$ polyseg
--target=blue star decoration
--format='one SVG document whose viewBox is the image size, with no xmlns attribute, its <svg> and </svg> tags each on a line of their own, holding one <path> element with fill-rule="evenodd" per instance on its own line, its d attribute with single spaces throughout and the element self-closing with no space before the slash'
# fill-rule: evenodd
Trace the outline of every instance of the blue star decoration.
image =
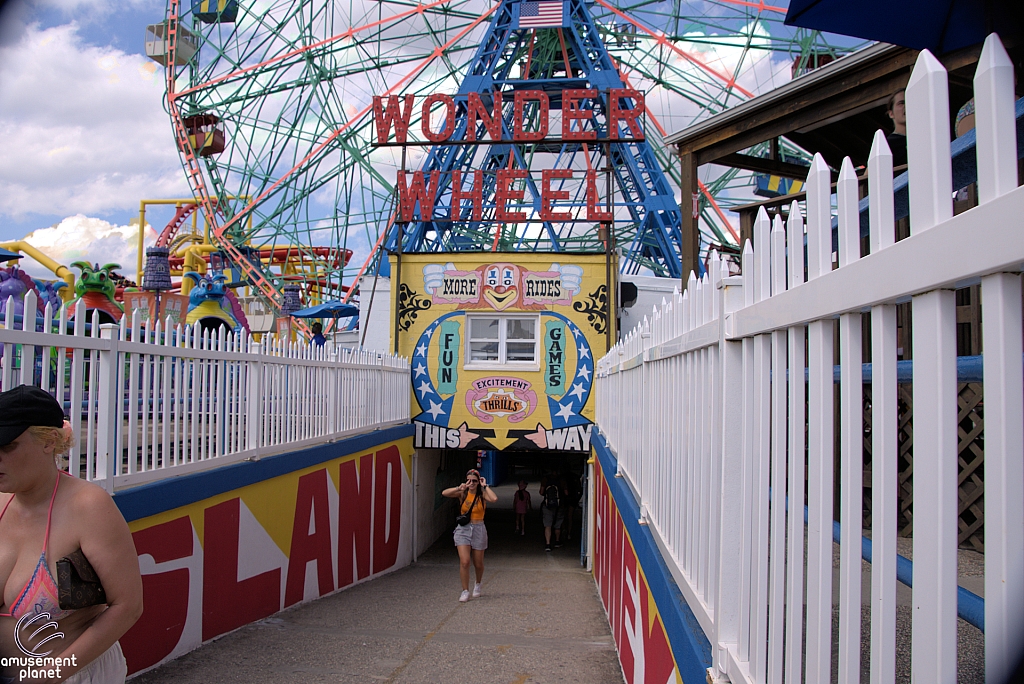
<svg viewBox="0 0 1024 684">
<path fill-rule="evenodd" d="M 420 409 L 421 413 L 412 417 L 417 421 L 439 426 L 448 427 L 455 395 L 444 398 L 438 393 L 428 369 L 427 355 L 430 345 L 430 340 L 434 332 L 438 329 L 441 322 L 453 316 L 462 316 L 465 312 L 452 312 L 439 318 L 429 325 L 419 337 L 413 357 L 413 375 L 412 379 L 413 391 Z"/>
<path fill-rule="evenodd" d="M 578 326 L 560 314 L 545 311 L 545 314 L 564 320 L 577 343 L 577 363 L 576 374 L 567 384 L 567 392 L 559 398 L 547 397 L 553 429 L 576 425 L 584 425 L 591 422 L 579 414 L 587 403 L 592 388 L 593 368 L 593 355 L 587 339 Z"/>
</svg>

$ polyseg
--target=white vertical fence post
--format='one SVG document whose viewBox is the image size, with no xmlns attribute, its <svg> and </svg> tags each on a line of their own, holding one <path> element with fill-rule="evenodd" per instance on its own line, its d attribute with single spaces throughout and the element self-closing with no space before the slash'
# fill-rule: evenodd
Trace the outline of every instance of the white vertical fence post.
<svg viewBox="0 0 1024 684">
<path fill-rule="evenodd" d="M 781 684 L 783 680 L 785 619 L 786 500 L 787 442 L 787 330 L 779 329 L 771 334 L 771 468 L 769 582 L 770 587 L 768 644 L 769 652 L 768 683 Z M 776 295 L 786 290 L 786 242 L 781 215 L 776 215 L 771 235 L 771 294 Z"/>
<path fill-rule="evenodd" d="M 804 577 L 804 527 L 805 452 L 806 390 L 804 373 L 806 332 L 802 324 L 788 329 L 788 371 L 789 403 L 788 407 L 789 503 L 788 525 L 787 596 L 786 665 L 785 682 L 803 682 Z M 790 207 L 787 229 L 788 287 L 792 289 L 804 283 L 804 224 L 798 203 L 794 201 Z"/>
<path fill-rule="evenodd" d="M 70 372 L 70 404 L 68 416 L 71 427 L 76 438 L 69 455 L 69 472 L 76 477 L 82 477 L 82 441 L 81 420 L 85 378 L 84 349 L 77 347 L 72 350 L 72 358 Z M 85 336 L 85 302 L 79 298 L 74 311 L 74 338 L 80 338 Z M 86 437 L 86 451 L 88 451 L 88 437 Z M 92 474 L 86 473 L 87 478 Z"/>
<path fill-rule="evenodd" d="M 263 344 L 250 341 L 249 352 L 252 357 L 250 361 L 244 365 L 247 372 L 247 415 L 246 419 L 247 437 L 247 449 L 255 452 L 258 459 L 259 449 L 262 443 L 261 435 L 265 417 L 264 404 L 265 389 L 264 384 L 264 364 L 262 360 Z"/>
<path fill-rule="evenodd" d="M 754 593 L 751 635 L 751 663 L 755 677 L 762 682 L 767 678 L 768 630 L 768 545 L 769 523 L 768 499 L 770 458 L 771 410 L 770 376 L 771 368 L 771 335 L 761 334 L 754 338 L 753 354 L 754 430 L 753 442 L 752 485 L 753 518 L 752 527 L 753 552 L 751 558 L 753 564 L 752 589 Z M 770 244 L 770 221 L 763 207 L 759 211 L 754 228 L 754 259 L 756 264 L 753 275 L 754 300 L 758 303 L 771 297 Z"/>
<path fill-rule="evenodd" d="M 20 384 L 34 385 L 35 347 L 29 344 L 22 344 L 21 349 L 21 363 Z M 24 296 L 24 305 L 22 323 L 22 330 L 27 331 L 35 331 L 37 304 L 37 294 L 30 289 Z"/>
<path fill-rule="evenodd" d="M 731 314 L 743 306 L 743 277 L 722 277 L 718 294 L 720 305 L 719 327 L 721 407 L 720 435 L 721 485 L 718 492 L 719 530 L 719 574 L 715 601 L 716 633 L 712 648 L 715 672 L 722 675 L 727 673 L 729 651 L 738 652 L 740 640 L 741 614 L 741 597 L 744 593 L 743 519 L 735 513 L 743 510 L 743 431 L 734 429 L 742 420 L 743 394 L 743 343 L 726 340 L 726 323 Z"/>
<path fill-rule="evenodd" d="M 13 361 L 15 353 L 15 344 L 4 344 L 2 361 L 0 361 L 0 388 L 6 391 L 14 388 L 13 382 L 14 376 Z M 10 330 L 14 329 L 14 297 L 9 295 L 5 304 L 4 325 L 4 329 Z"/>
<path fill-rule="evenodd" d="M 897 334 L 896 307 L 892 304 L 880 304 L 871 309 L 872 361 L 871 393 L 872 465 L 872 516 L 871 627 L 871 680 L 873 684 L 893 684 L 895 679 L 896 601 L 896 556 L 898 467 L 897 406 Z M 872 255 L 895 244 L 892 155 L 883 133 L 879 130 L 875 135 L 868 163 L 870 250 Z"/>
<path fill-rule="evenodd" d="M 754 428 L 755 424 L 754 407 L 754 357 L 753 338 L 743 338 L 741 367 L 742 381 L 740 392 L 741 404 L 740 429 L 742 442 L 741 479 L 742 483 L 741 508 L 742 539 L 741 543 L 740 612 L 738 659 L 749 664 L 753 658 L 751 654 L 753 601 L 755 593 L 753 589 L 752 541 L 754 458 Z M 742 293 L 744 306 L 749 308 L 754 302 L 754 267 L 753 249 L 749 240 L 744 245 L 742 255 Z"/>
<path fill-rule="evenodd" d="M 102 324 L 99 336 L 109 344 L 109 348 L 103 349 L 98 353 L 99 377 L 97 412 L 96 478 L 103 474 L 103 486 L 109 493 L 113 492 L 114 474 L 119 469 L 120 451 L 118 444 L 121 422 L 121 415 L 118 404 L 121 400 L 121 389 L 119 385 L 119 369 L 120 365 L 118 347 L 115 331 L 119 328 L 114 324 Z M 94 385 L 90 390 L 90 394 L 98 390 Z"/>
<path fill-rule="evenodd" d="M 841 537 L 840 554 L 839 684 L 856 684 L 860 683 L 861 617 L 861 561 L 863 462 L 862 341 L 862 324 L 861 311 L 840 314 L 840 467 L 841 471 L 840 506 Z M 860 258 L 860 234 L 858 210 L 858 180 L 849 157 L 843 160 L 837 191 L 838 202 L 839 268 L 850 266 Z"/>
<path fill-rule="evenodd" d="M 986 683 L 993 684 L 1009 681 L 1024 634 L 1024 505 L 1020 490 L 1024 477 L 1024 384 L 1022 362 L 1021 274 L 1000 273 L 982 277 L 985 423 L 985 633 Z M 996 34 L 986 40 L 975 76 L 979 200 L 983 205 L 1016 189 L 1016 177 L 1013 66 Z"/>
<path fill-rule="evenodd" d="M 957 443 L 956 314 L 953 290 L 934 290 L 912 298 L 913 335 L 914 467 L 913 497 L 915 521 L 928 521 L 914 527 L 914 567 L 912 645 L 912 677 L 916 682 L 955 682 L 957 658 Z M 906 91 L 908 122 L 908 151 L 912 235 L 924 232 L 952 216 L 947 76 L 941 64 L 926 50 L 920 54 Z"/>
<path fill-rule="evenodd" d="M 828 682 L 831 678 L 832 591 L 833 449 L 833 320 L 814 320 L 808 324 L 808 526 L 806 678 L 811 682 Z M 821 156 L 815 154 L 807 184 L 807 234 L 808 284 L 831 271 L 830 173 Z"/>
</svg>

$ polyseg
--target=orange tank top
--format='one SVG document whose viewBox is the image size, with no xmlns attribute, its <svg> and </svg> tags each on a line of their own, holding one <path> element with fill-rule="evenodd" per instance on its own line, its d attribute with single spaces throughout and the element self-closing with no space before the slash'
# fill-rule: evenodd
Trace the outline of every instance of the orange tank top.
<svg viewBox="0 0 1024 684">
<path fill-rule="evenodd" d="M 461 512 L 463 514 L 470 514 L 470 522 L 473 523 L 479 523 L 484 521 L 484 517 L 486 505 L 486 501 L 481 495 L 479 502 L 473 507 L 474 498 L 478 495 L 468 493 L 462 503 Z M 472 512 L 470 513 L 470 508 L 472 508 Z"/>
</svg>

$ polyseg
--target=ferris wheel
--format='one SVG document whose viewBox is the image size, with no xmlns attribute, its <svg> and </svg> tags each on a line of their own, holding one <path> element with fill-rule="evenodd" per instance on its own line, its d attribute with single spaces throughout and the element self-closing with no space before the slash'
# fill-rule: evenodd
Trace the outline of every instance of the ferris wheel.
<svg viewBox="0 0 1024 684">
<path fill-rule="evenodd" d="M 374 95 L 456 93 L 473 66 L 473 61 L 501 3 L 468 0 L 191 0 L 191 5 L 169 0 L 165 23 L 150 27 L 149 54 L 166 66 L 167 105 L 187 176 L 219 243 L 255 287 L 273 301 L 289 281 L 300 285 L 312 299 L 332 299 L 347 291 L 355 276 L 374 265 L 394 220 L 397 169 L 416 168 L 428 150 L 373 146 L 372 99 Z M 648 115 L 647 136 L 657 160 L 678 193 L 679 169 L 663 137 L 785 82 L 811 60 L 832 59 L 854 47 L 831 44 L 823 34 L 784 27 L 785 8 L 747 0 L 595 0 L 585 5 L 625 85 L 646 93 Z M 725 211 L 752 198 L 752 177 L 748 172 L 719 169 L 699 180 L 702 243 L 733 246 L 739 239 Z M 290 274 L 269 272 L 253 254 L 287 252 L 290 263 L 304 265 Z M 457 247 L 487 251 L 497 246 L 497 236 L 467 233 Z M 557 42 L 550 40 L 550 59 L 559 60 Z M 543 59 L 540 50 L 525 59 Z"/>
</svg>

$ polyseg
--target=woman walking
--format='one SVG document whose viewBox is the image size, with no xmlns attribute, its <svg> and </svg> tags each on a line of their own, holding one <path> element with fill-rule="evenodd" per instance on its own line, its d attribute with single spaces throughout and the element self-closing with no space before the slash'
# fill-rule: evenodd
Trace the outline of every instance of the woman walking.
<svg viewBox="0 0 1024 684">
<path fill-rule="evenodd" d="M 466 482 L 443 491 L 442 495 L 449 498 L 459 498 L 461 503 L 460 512 L 454 534 L 454 542 L 459 553 L 462 590 L 459 601 L 466 602 L 470 599 L 469 582 L 471 561 L 475 569 L 476 581 L 472 594 L 473 599 L 481 596 L 481 585 L 484 568 L 483 558 L 488 541 L 484 518 L 487 503 L 497 502 L 497 495 L 492 491 L 476 469 L 467 471 Z"/>
</svg>

